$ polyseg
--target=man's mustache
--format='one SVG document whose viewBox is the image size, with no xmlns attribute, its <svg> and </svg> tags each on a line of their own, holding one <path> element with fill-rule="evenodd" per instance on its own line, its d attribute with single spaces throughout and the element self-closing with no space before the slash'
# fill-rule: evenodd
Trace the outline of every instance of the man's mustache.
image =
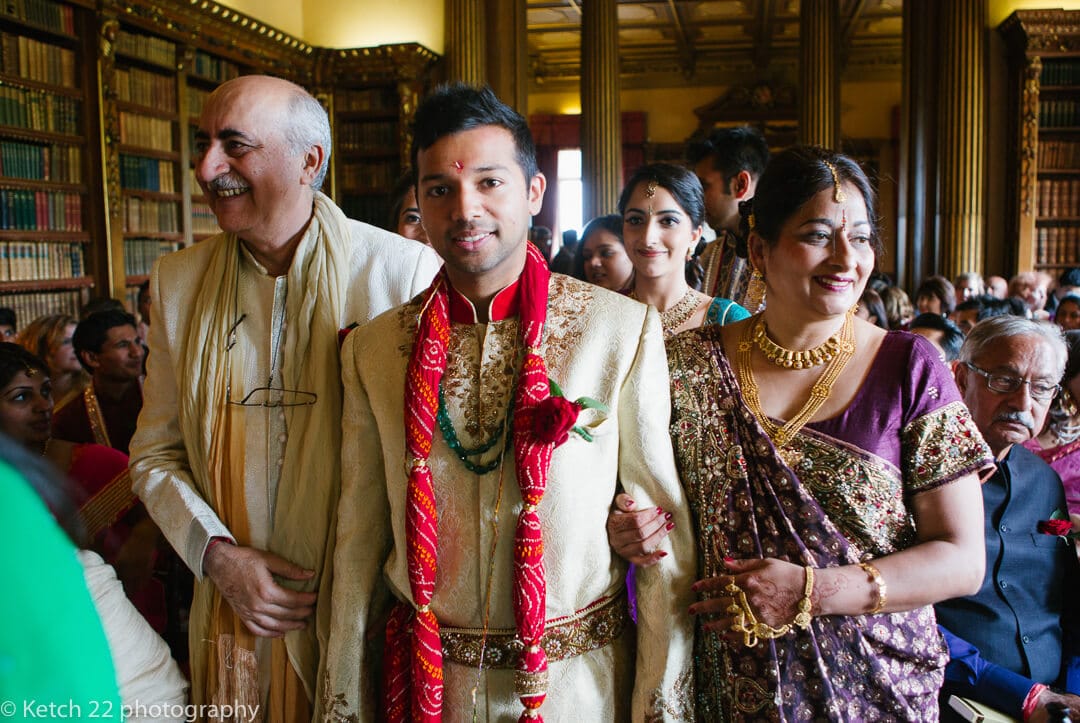
<svg viewBox="0 0 1080 723">
<path fill-rule="evenodd" d="M 1013 411 L 1004 413 L 997 415 L 993 418 L 993 422 L 1012 422 L 1024 425 L 1024 426 L 1034 433 L 1035 423 L 1032 415 L 1026 412 L 1020 411 Z"/>
</svg>

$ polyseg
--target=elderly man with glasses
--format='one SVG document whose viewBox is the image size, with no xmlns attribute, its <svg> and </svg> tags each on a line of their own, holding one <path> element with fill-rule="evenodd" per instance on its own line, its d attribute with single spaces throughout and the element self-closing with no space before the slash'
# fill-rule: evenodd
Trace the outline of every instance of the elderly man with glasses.
<svg viewBox="0 0 1080 723">
<path fill-rule="evenodd" d="M 955 379 L 975 422 L 997 459 L 997 470 L 983 485 L 986 575 L 982 588 L 974 595 L 935 605 L 939 623 L 949 644 L 950 656 L 942 698 L 942 720 L 950 720 L 949 697 L 954 694 L 993 707 L 1020 720 L 1047 721 L 1049 703 L 1064 704 L 1075 717 L 1080 709 L 1080 657 L 1075 636 L 1080 568 L 1072 545 L 1048 520 L 1066 509 L 1062 484 L 1056 472 L 1021 444 L 1041 430 L 1064 369 L 1067 348 L 1056 326 L 1005 315 L 981 321 L 968 335 L 955 368 Z"/>
</svg>

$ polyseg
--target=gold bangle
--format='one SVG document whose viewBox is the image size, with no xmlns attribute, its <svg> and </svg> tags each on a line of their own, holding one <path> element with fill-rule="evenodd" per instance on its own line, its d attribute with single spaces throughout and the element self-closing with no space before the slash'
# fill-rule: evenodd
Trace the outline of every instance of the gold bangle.
<svg viewBox="0 0 1080 723">
<path fill-rule="evenodd" d="M 876 604 L 867 614 L 873 615 L 881 612 L 884 608 L 887 602 L 887 585 L 879 570 L 874 565 L 869 562 L 858 562 L 859 566 L 868 574 L 870 581 L 876 585 Z"/>
<path fill-rule="evenodd" d="M 814 585 L 814 568 L 809 566 L 805 566 L 806 576 L 806 580 L 803 598 L 798 602 L 798 611 L 793 620 L 793 624 L 802 629 L 806 629 L 810 624 L 812 617 L 812 603 L 811 598 Z"/>
</svg>

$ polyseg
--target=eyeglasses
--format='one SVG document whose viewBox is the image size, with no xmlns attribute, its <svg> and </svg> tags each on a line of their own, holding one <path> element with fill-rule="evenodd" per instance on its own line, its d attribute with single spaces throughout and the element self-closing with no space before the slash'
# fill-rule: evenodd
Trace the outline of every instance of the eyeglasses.
<svg viewBox="0 0 1080 723">
<path fill-rule="evenodd" d="M 234 400 L 231 395 L 231 368 L 227 371 L 228 377 L 226 399 L 227 403 L 239 406 L 272 408 L 306 406 L 314 405 L 318 400 L 316 393 L 273 386 L 274 378 L 277 374 L 277 359 L 281 341 L 280 329 L 272 347 L 270 375 L 266 385 L 257 387 L 248 392 L 242 399 Z M 228 333 L 228 340 L 225 351 L 227 355 L 238 342 L 237 330 L 241 322 L 247 317 L 244 313 L 234 323 Z"/>
<path fill-rule="evenodd" d="M 987 388 L 994 392 L 1002 394 L 1010 394 L 1016 392 L 1022 385 L 1027 384 L 1032 398 L 1041 401 L 1050 401 L 1054 399 L 1061 389 L 1060 385 L 1026 379 L 1005 375 L 994 374 L 980 368 L 969 362 L 964 364 L 973 371 L 986 378 Z"/>
</svg>

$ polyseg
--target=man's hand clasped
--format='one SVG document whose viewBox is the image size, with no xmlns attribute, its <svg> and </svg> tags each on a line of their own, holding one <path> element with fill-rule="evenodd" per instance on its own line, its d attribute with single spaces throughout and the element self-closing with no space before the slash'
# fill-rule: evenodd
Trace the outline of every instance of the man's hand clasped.
<svg viewBox="0 0 1080 723">
<path fill-rule="evenodd" d="M 209 548 L 204 561 L 204 570 L 236 613 L 253 634 L 263 637 L 282 637 L 288 632 L 304 628 L 308 617 L 312 615 L 317 597 L 315 593 L 300 592 L 283 587 L 275 581 L 274 576 L 290 580 L 308 580 L 316 574 L 272 553 L 252 548 L 223 543 Z"/>
</svg>

